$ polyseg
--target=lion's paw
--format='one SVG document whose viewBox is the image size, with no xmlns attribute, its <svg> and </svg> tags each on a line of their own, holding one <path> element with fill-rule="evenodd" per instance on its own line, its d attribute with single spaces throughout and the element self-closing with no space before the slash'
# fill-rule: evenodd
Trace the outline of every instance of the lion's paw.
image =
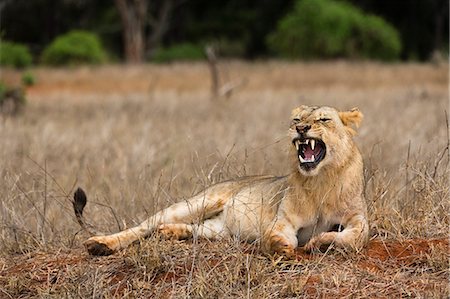
<svg viewBox="0 0 450 299">
<path fill-rule="evenodd" d="M 289 243 L 286 239 L 281 236 L 275 235 L 273 235 L 269 238 L 268 243 L 268 247 L 270 252 L 279 254 L 289 259 L 291 259 L 295 257 L 295 249 L 293 245 Z"/>
<path fill-rule="evenodd" d="M 306 244 L 304 248 L 306 252 L 321 251 L 321 252 L 325 251 L 335 242 L 336 238 L 336 232 L 325 232 L 327 233 L 322 233 L 318 236 L 314 237 Z"/>
<path fill-rule="evenodd" d="M 85 241 L 84 243 L 84 247 L 85 246 L 89 254 L 97 256 L 103 256 L 110 255 L 115 252 L 115 251 L 111 245 L 109 245 L 100 238 L 102 237 L 92 237 Z"/>
</svg>

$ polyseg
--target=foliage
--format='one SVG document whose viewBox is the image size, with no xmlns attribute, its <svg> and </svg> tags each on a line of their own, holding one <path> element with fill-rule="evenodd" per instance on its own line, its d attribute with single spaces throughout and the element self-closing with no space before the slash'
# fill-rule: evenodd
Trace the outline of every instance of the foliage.
<svg viewBox="0 0 450 299">
<path fill-rule="evenodd" d="M 301 0 L 296 3 L 294 11 L 282 18 L 278 24 L 276 31 L 269 35 L 267 42 L 270 48 L 281 56 L 291 58 L 334 58 L 338 57 L 365 58 L 388 60 L 393 60 L 399 57 L 401 45 L 398 33 L 393 27 L 382 19 L 372 15 L 365 14 L 357 8 L 347 3 L 337 2 L 333 0 Z"/>
<path fill-rule="evenodd" d="M 107 56 L 98 37 L 94 34 L 86 31 L 76 30 L 67 33 L 56 38 L 44 51 L 41 58 L 43 63 L 51 65 L 65 65 L 88 64 L 96 64 L 104 62 Z"/>
<path fill-rule="evenodd" d="M 13 67 L 20 68 L 26 67 L 31 65 L 32 61 L 32 57 L 28 48 L 24 45 L 16 43 L 5 41 L 0 41 L 0 65 Z"/>
<path fill-rule="evenodd" d="M 30 72 L 25 72 L 22 76 L 21 81 L 22 79 L 22 84 L 25 86 L 33 86 L 36 82 L 35 76 Z"/>
<path fill-rule="evenodd" d="M 266 57 L 269 53 L 265 41 L 268 34 L 274 30 L 279 19 L 292 10 L 293 0 L 262 1 L 256 0 L 235 0 L 223 1 L 192 0 L 188 1 L 176 1 L 180 4 L 174 6 L 173 12 L 163 37 L 163 45 L 177 44 L 186 41 L 195 43 L 214 40 L 219 37 L 241 42 L 245 48 L 244 58 Z M 57 36 L 74 28 L 82 28 L 99 34 L 105 48 L 116 57 L 122 57 L 123 42 L 120 19 L 114 1 L 108 0 L 84 1 L 67 1 L 41 0 L 31 1 L 5 1 L 1 17 L 2 36 L 6 39 L 22 42 L 33 46 L 32 50 L 42 49 L 48 42 Z M 401 59 L 411 59 L 428 60 L 435 49 L 442 49 L 449 40 L 449 0 L 415 0 L 411 3 L 405 1 L 373 0 L 338 0 L 342 2 L 347 2 L 379 16 L 393 24 L 401 32 L 402 48 Z M 155 0 L 149 8 L 153 15 L 162 6 L 163 0 Z M 145 30 L 150 33 L 152 22 L 147 22 Z"/>
<path fill-rule="evenodd" d="M 194 61 L 206 59 L 205 58 L 203 47 L 189 43 L 183 43 L 179 44 L 166 48 L 160 48 L 156 50 L 153 57 L 152 56 L 152 61 L 162 63 L 176 61 Z"/>
</svg>

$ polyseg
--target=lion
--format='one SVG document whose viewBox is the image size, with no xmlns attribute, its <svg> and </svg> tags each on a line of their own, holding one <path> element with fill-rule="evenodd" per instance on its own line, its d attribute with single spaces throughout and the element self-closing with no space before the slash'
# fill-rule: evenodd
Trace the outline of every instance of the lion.
<svg viewBox="0 0 450 299">
<path fill-rule="evenodd" d="M 236 237 L 250 242 L 259 241 L 264 252 L 281 255 L 290 258 L 294 257 L 296 248 L 302 246 L 309 252 L 324 249 L 331 245 L 346 250 L 359 251 L 368 240 L 367 208 L 363 193 L 364 182 L 362 157 L 353 139 L 363 117 L 362 113 L 356 108 L 346 111 L 339 111 L 334 108 L 303 105 L 293 110 L 289 131 L 290 142 L 289 153 L 291 172 L 285 176 L 256 176 L 244 177 L 215 184 L 187 200 L 172 205 L 158 212 L 137 226 L 111 235 L 95 235 L 83 243 L 91 255 L 109 255 L 157 231 L 164 238 L 183 239 L 194 237 L 217 239 L 228 237 Z M 81 226 L 94 235 L 93 229 L 85 223 L 82 213 L 86 202 L 86 195 L 80 187 L 74 194 L 74 208 L 77 219 Z"/>
</svg>

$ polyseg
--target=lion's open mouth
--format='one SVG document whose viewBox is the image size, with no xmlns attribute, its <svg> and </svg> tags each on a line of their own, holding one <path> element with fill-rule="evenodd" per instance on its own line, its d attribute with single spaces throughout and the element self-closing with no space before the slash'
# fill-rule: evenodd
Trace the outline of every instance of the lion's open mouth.
<svg viewBox="0 0 450 299">
<path fill-rule="evenodd" d="M 325 144 L 322 140 L 310 138 L 295 138 L 293 141 L 294 146 L 296 147 L 298 159 L 300 164 L 300 167 L 304 170 L 308 171 L 313 169 L 324 159 L 326 152 L 326 148 Z"/>
</svg>

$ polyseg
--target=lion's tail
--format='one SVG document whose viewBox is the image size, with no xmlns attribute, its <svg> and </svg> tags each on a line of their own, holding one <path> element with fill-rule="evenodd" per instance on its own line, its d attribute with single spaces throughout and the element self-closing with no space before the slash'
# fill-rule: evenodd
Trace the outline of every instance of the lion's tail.
<svg viewBox="0 0 450 299">
<path fill-rule="evenodd" d="M 96 235 L 101 235 L 94 227 L 86 222 L 83 216 L 83 212 L 84 208 L 85 207 L 87 202 L 87 198 L 86 194 L 83 189 L 79 188 L 78 187 L 74 194 L 73 199 L 73 205 L 74 211 L 76 218 L 82 229 L 89 233 L 91 236 Z"/>
</svg>

